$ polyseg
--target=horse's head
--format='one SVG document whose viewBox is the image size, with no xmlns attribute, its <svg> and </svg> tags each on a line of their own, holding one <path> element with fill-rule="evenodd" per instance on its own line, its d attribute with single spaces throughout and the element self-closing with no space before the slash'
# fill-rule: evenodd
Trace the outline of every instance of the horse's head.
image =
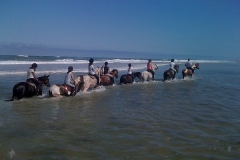
<svg viewBox="0 0 240 160">
<path fill-rule="evenodd" d="M 180 65 L 174 65 L 174 68 L 178 74 L 179 66 Z"/>
<path fill-rule="evenodd" d="M 116 78 L 118 78 L 118 70 L 117 69 L 113 69 L 111 72 L 111 75 Z"/>
<path fill-rule="evenodd" d="M 103 74 L 103 65 L 102 67 L 98 67 L 96 70 L 96 74 L 100 76 L 100 78 Z"/>
<path fill-rule="evenodd" d="M 50 84 L 49 75 L 45 75 L 41 77 L 38 77 L 38 79 L 40 82 L 48 87 L 50 87 Z"/>
<path fill-rule="evenodd" d="M 152 64 L 152 68 L 154 72 L 156 69 L 158 69 L 158 68 L 157 64 Z"/>
<path fill-rule="evenodd" d="M 200 69 L 199 64 L 200 63 L 196 63 L 195 66 L 195 68 Z"/>
<path fill-rule="evenodd" d="M 133 76 L 134 74 L 134 78 L 135 77 L 139 78 L 140 80 L 142 76 L 141 73 L 142 72 L 134 72 Z"/>
</svg>

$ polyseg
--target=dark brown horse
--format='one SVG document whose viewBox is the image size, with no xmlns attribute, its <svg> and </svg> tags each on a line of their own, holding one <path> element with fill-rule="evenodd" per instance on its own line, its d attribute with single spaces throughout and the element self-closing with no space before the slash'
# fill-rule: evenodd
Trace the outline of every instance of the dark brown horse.
<svg viewBox="0 0 240 160">
<path fill-rule="evenodd" d="M 43 75 L 45 76 L 39 77 L 37 78 L 40 83 L 41 83 L 41 88 L 40 86 L 39 91 L 37 88 L 35 84 L 30 82 L 20 82 L 16 84 L 13 88 L 13 94 L 11 99 L 7 100 L 8 101 L 12 101 L 16 98 L 15 97 L 19 100 L 23 98 L 24 97 L 30 97 L 38 95 L 42 95 L 42 90 L 43 84 L 47 86 L 48 87 L 50 86 L 49 75 Z"/>
<path fill-rule="evenodd" d="M 104 86 L 114 85 L 113 84 L 111 80 L 111 75 L 113 78 L 115 78 L 113 77 L 118 78 L 118 70 L 116 69 L 114 69 L 109 73 L 110 75 L 106 74 L 100 77 L 100 83 Z"/>
<path fill-rule="evenodd" d="M 164 81 L 172 79 L 172 81 L 175 77 L 176 74 L 177 72 L 178 74 L 179 66 L 178 65 L 174 65 L 174 69 L 176 70 L 176 73 L 172 70 L 170 69 L 165 71 L 163 75 L 164 79 Z"/>
<path fill-rule="evenodd" d="M 192 78 L 193 74 L 193 73 L 191 69 L 183 69 L 182 72 L 183 79 L 187 76 L 191 76 Z M 197 63 L 192 66 L 193 70 L 198 69 L 200 69 L 199 64 L 200 63 Z"/>
<path fill-rule="evenodd" d="M 134 72 L 133 75 L 125 74 L 121 76 L 120 81 L 120 85 L 124 83 L 125 84 L 129 83 L 133 83 L 135 78 L 137 77 L 140 81 L 141 79 L 141 75 L 142 77 L 141 72 Z"/>
</svg>

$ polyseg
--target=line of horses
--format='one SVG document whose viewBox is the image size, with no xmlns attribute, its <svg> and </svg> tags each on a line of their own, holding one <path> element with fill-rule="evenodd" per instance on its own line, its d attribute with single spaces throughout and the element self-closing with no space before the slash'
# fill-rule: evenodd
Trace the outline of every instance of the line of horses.
<svg viewBox="0 0 240 160">
<path fill-rule="evenodd" d="M 74 97 L 78 91 L 86 92 L 89 88 L 94 89 L 97 85 L 97 80 L 94 76 L 88 75 L 78 75 L 75 79 L 74 81 L 75 87 L 73 92 L 70 90 L 73 89 L 69 86 L 65 84 L 55 84 L 50 87 L 49 75 L 45 75 L 37 78 L 42 85 L 41 88 L 44 85 L 51 88 L 49 90 L 49 97 L 55 97 L 70 96 L 71 92 Z M 8 100 L 6 101 L 12 101 L 15 99 L 21 100 L 24 97 L 29 97 L 36 96 L 40 92 L 36 89 L 36 85 L 30 82 L 19 82 L 14 86 L 12 91 L 13 91 L 12 97 Z M 133 83 L 135 79 L 136 78 L 137 78 L 142 82 L 148 81 L 152 79 L 152 73 L 146 71 L 141 72 L 136 72 L 132 75 L 126 74 L 122 75 L 120 79 L 120 85 L 122 84 Z M 100 78 L 100 84 L 104 86 L 114 85 L 113 84 L 111 80 L 112 77 L 117 78 L 118 78 L 118 71 L 117 69 L 113 69 L 109 74 L 103 74 L 103 67 L 98 67 L 97 71 L 96 69 L 96 74 L 98 74 Z M 164 81 L 168 80 L 172 80 L 176 77 L 175 76 L 179 69 L 179 65 L 175 65 L 174 68 L 176 70 L 176 74 L 173 70 L 166 70 L 163 74 Z M 183 79 L 187 76 L 191 76 L 191 78 L 193 74 L 191 69 L 183 69 L 182 72 Z M 199 69 L 199 63 L 195 63 L 192 67 L 195 71 L 195 69 Z M 152 64 L 153 71 L 155 72 L 158 68 L 157 64 Z M 41 91 L 40 94 L 41 96 Z"/>
</svg>

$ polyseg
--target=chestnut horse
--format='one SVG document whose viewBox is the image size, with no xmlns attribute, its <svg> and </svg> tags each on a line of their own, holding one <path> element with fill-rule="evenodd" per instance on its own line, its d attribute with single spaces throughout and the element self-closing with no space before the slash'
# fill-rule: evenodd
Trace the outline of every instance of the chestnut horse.
<svg viewBox="0 0 240 160">
<path fill-rule="evenodd" d="M 15 85 L 14 86 L 12 92 L 13 90 L 13 94 L 11 99 L 7 100 L 8 101 L 14 101 L 15 97 L 16 98 L 19 100 L 23 98 L 24 97 L 30 97 L 38 95 L 42 95 L 42 92 L 43 84 L 47 86 L 48 88 L 50 85 L 49 75 L 45 75 L 41 77 L 36 78 L 38 79 L 38 80 L 41 84 L 41 88 L 37 89 L 35 84 L 30 82 L 20 82 Z"/>
<path fill-rule="evenodd" d="M 72 96 L 75 96 L 77 92 L 79 92 L 80 89 L 79 89 L 81 81 L 80 76 L 78 76 L 74 81 L 75 86 L 74 90 L 75 89 L 73 92 L 72 91 L 72 87 L 68 86 L 70 85 L 64 84 L 54 84 L 54 85 L 50 87 L 49 92 L 49 97 L 59 97 L 57 98 L 64 96 L 70 96 L 71 92 L 73 93 L 72 94 Z"/>
<path fill-rule="evenodd" d="M 143 71 L 142 73 L 141 80 L 143 82 L 148 81 L 146 80 L 152 79 L 152 73 L 147 71 Z M 155 70 L 159 69 L 157 68 L 159 67 L 155 64 L 152 64 L 152 68 L 155 73 Z"/>
<path fill-rule="evenodd" d="M 164 81 L 167 80 L 172 79 L 172 81 L 175 77 L 176 74 L 177 72 L 178 74 L 179 66 L 178 65 L 174 65 L 174 69 L 176 70 L 176 73 L 172 70 L 170 69 L 165 71 L 163 75 L 164 79 Z"/>
<path fill-rule="evenodd" d="M 142 76 L 141 73 L 142 72 L 134 72 L 133 75 L 125 74 L 121 76 L 120 81 L 120 86 L 123 82 L 125 84 L 129 83 L 133 83 L 135 78 L 137 77 L 140 81 Z"/>
<path fill-rule="evenodd" d="M 116 78 L 118 78 L 118 70 L 116 69 L 114 69 L 109 73 L 110 75 L 106 74 L 100 77 L 100 83 L 104 86 L 114 85 L 113 84 L 111 80 L 111 76 L 110 78 L 111 75 L 113 78 L 115 77 Z"/>
<path fill-rule="evenodd" d="M 191 69 L 183 69 L 182 72 L 183 79 L 187 76 L 191 76 L 192 78 L 193 74 Z M 200 63 L 197 63 L 195 64 L 191 67 L 195 70 L 196 69 L 200 69 L 199 64 Z"/>
</svg>

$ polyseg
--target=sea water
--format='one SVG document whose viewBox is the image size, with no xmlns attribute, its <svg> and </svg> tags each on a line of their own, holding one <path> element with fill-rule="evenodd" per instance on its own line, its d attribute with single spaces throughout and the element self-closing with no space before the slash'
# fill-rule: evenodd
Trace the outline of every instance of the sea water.
<svg viewBox="0 0 240 160">
<path fill-rule="evenodd" d="M 49 98 L 47 93 L 49 88 L 44 87 L 43 96 L 29 98 L 25 98 L 19 101 L 8 102 L 4 100 L 11 98 L 13 85 L 26 79 L 26 72 L 33 62 L 39 64 L 36 72 L 37 76 L 50 75 L 50 85 L 63 82 L 65 74 L 69 65 L 73 66 L 73 72 L 75 77 L 80 74 L 87 74 L 88 58 L 70 57 L 47 57 L 21 55 L 17 56 L 0 56 L 0 87 L 1 91 L 0 120 L 0 159 L 239 159 L 240 147 L 240 103 L 239 99 L 240 87 L 240 65 L 238 61 L 230 61 L 202 59 L 194 59 L 192 63 L 200 63 L 200 69 L 195 71 L 195 77 L 182 79 L 181 71 L 184 67 L 185 60 L 180 58 L 174 61 L 180 65 L 180 71 L 173 81 L 163 82 L 163 72 L 169 68 L 169 60 L 163 59 L 152 59 L 159 67 L 156 73 L 156 82 L 141 83 L 137 78 L 134 84 L 118 85 L 120 76 L 127 73 L 127 64 L 131 63 L 134 70 L 142 72 L 146 70 L 147 59 L 119 59 L 95 58 L 94 67 L 101 66 L 108 60 L 110 69 L 118 69 L 119 75 L 114 86 L 109 86 L 94 90 L 90 90 L 86 93 L 79 92 L 75 97 Z"/>
</svg>

